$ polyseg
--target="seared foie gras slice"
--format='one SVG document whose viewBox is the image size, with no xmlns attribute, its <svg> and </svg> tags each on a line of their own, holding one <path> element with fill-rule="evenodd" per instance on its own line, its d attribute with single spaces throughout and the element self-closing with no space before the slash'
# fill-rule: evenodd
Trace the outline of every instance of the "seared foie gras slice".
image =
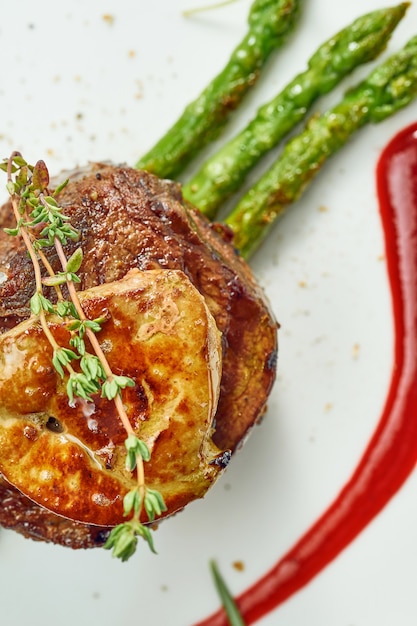
<svg viewBox="0 0 417 626">
<path fill-rule="evenodd" d="M 157 269 L 146 271 L 132 270 L 121 280 L 91 288 L 79 294 L 87 318 L 107 317 L 98 338 L 114 373 L 128 376 L 134 380 L 135 386 L 123 390 L 123 399 L 130 422 L 136 433 L 149 446 L 152 459 L 145 464 L 146 484 L 162 493 L 168 508 L 164 516 L 174 513 L 196 498 L 202 497 L 220 472 L 222 453 L 212 442 L 213 421 L 219 395 L 221 372 L 220 334 L 203 298 L 182 271 Z M 71 406 L 65 391 L 65 383 L 51 366 L 52 350 L 36 319 L 32 317 L 0 336 L 0 471 L 8 481 L 36 503 L 55 513 L 76 521 L 104 526 L 115 525 L 123 520 L 122 496 L 135 485 L 135 476 L 125 469 L 125 432 L 112 402 L 96 395 L 91 403 L 77 398 Z M 70 334 L 60 319 L 50 316 L 48 325 L 60 345 L 69 346 Z"/>
</svg>

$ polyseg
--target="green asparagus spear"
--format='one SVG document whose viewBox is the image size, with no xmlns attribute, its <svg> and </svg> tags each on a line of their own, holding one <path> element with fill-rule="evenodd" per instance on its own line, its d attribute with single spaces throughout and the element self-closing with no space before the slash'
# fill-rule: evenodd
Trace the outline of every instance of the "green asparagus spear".
<svg viewBox="0 0 417 626">
<path fill-rule="evenodd" d="M 417 96 L 417 36 L 414 36 L 405 47 L 374 70 L 363 82 L 347 93 L 340 103 L 320 116 L 312 119 L 305 130 L 287 143 L 278 160 L 242 198 L 225 221 L 235 233 L 235 246 L 246 259 L 256 250 L 268 233 L 273 223 L 284 211 L 287 206 L 299 198 L 307 185 L 319 171 L 329 157 L 345 144 L 354 132 L 366 124 L 380 122 L 408 104 Z"/>
<path fill-rule="evenodd" d="M 251 7 L 248 19 L 249 28 L 243 39 L 233 52 L 225 68 L 185 110 L 177 121 L 146 155 L 137 162 L 136 167 L 147 170 L 161 177 L 175 177 L 190 161 L 203 146 L 218 136 L 231 111 L 236 108 L 249 88 L 254 85 L 262 67 L 272 51 L 283 44 L 296 21 L 301 0 L 255 0 Z"/>
<path fill-rule="evenodd" d="M 394 7 L 375 11 L 361 17 L 323 44 L 308 61 L 308 69 L 294 78 L 273 100 L 261 107 L 249 125 L 205 163 L 200 170 L 183 188 L 183 195 L 187 199 L 211 219 L 215 217 L 217 210 L 226 199 L 241 186 L 250 170 L 256 165 L 264 154 L 275 146 L 305 115 L 308 109 L 320 95 L 326 94 L 349 73 L 359 65 L 373 60 L 384 50 L 393 31 L 406 12 L 410 3 L 406 2 Z"/>
</svg>

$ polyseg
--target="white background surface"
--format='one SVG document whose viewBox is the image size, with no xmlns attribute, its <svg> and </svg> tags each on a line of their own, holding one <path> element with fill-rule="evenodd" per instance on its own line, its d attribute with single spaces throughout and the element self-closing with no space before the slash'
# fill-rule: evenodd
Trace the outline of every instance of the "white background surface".
<svg viewBox="0 0 417 626">
<path fill-rule="evenodd" d="M 417 119 L 416 104 L 377 127 L 363 129 L 327 166 L 302 199 L 279 224 L 252 264 L 269 296 L 281 325 L 279 373 L 265 420 L 234 459 L 224 477 L 206 497 L 160 527 L 155 536 L 159 556 L 150 555 L 145 545 L 128 564 L 120 564 L 104 551 L 75 552 L 59 547 L 37 544 L 6 531 L 0 531 L 0 588 L 1 622 L 7 626 L 148 624 L 152 626 L 189 626 L 215 609 L 219 603 L 208 572 L 208 560 L 215 557 L 231 589 L 239 594 L 275 563 L 326 507 L 350 475 L 377 422 L 384 401 L 392 365 L 392 318 L 375 190 L 374 168 L 380 151 L 396 130 Z M 197 0 L 161 0 L 128 2 L 95 0 L 66 2 L 16 0 L 3 4 L 0 25 L 1 80 L 0 89 L 0 157 L 18 148 L 30 162 L 43 157 L 52 173 L 99 158 L 134 164 L 219 70 L 245 30 L 249 0 L 241 0 L 228 7 L 187 19 L 180 12 L 198 4 Z M 261 622 L 263 626 L 414 626 L 417 619 L 417 479 L 414 474 L 385 510 L 339 558 L 302 591 Z M 273 57 L 255 91 L 249 96 L 224 137 L 239 129 L 258 107 L 301 70 L 317 46 L 362 13 L 382 5 L 374 0 L 306 0 L 299 27 L 285 48 Z M 417 6 L 412 6 L 391 41 L 389 52 L 400 48 L 417 30 Z M 314 107 L 322 110 L 369 70 L 364 67 Z M 237 561 L 244 563 L 243 572 L 232 566 Z"/>
</svg>

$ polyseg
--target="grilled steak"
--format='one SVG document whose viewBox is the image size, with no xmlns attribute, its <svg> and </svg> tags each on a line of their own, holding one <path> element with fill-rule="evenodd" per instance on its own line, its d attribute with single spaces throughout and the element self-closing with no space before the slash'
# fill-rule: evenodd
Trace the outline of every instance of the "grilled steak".
<svg viewBox="0 0 417 626">
<path fill-rule="evenodd" d="M 59 195 L 59 201 L 72 224 L 80 233 L 80 242 L 68 244 L 66 251 L 68 257 L 79 244 L 83 248 L 84 258 L 79 275 L 81 282 L 78 289 L 85 290 L 123 280 L 129 270 L 178 270 L 186 276 L 202 296 L 221 334 L 222 370 L 219 399 L 214 423 L 213 448 L 219 452 L 211 463 L 220 470 L 228 458 L 228 451 L 235 451 L 264 412 L 268 395 L 275 377 L 276 353 L 276 324 L 265 297 L 245 262 L 237 255 L 230 240 L 230 234 L 223 226 L 211 224 L 183 200 L 180 185 L 131 168 L 98 163 L 70 175 L 69 183 Z M 21 493 L 14 485 L 19 481 L 10 474 L 8 483 L 0 474 L 0 524 L 30 537 L 77 548 L 101 545 L 108 534 L 107 524 L 96 524 L 68 519 L 36 503 Z M 0 238 L 0 332 L 5 333 L 29 317 L 28 301 L 34 290 L 32 265 L 19 238 L 12 238 L 1 231 Z M 10 226 L 10 205 L 5 204 L 0 213 L 0 226 Z M 50 263 L 57 272 L 61 268 L 52 248 L 47 253 Z M 176 448 L 172 441 L 172 455 Z"/>
</svg>

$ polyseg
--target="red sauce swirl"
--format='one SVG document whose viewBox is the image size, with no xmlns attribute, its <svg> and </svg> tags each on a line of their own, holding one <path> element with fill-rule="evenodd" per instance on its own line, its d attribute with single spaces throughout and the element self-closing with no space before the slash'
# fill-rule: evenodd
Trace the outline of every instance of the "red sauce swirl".
<svg viewBox="0 0 417 626">
<path fill-rule="evenodd" d="M 395 333 L 394 361 L 390 385 L 384 408 L 376 429 L 352 476 L 335 500 L 313 525 L 285 555 L 259 580 L 236 599 L 245 621 L 249 625 L 277 607 L 306 584 L 333 560 L 377 515 L 401 487 L 414 468 L 417 458 L 417 152 L 417 122 L 397 134 L 382 152 L 377 167 L 377 186 L 385 243 L 388 277 L 391 290 Z M 195 626 L 227 626 L 228 622 L 225 613 L 221 610 L 200 622 Z"/>
</svg>

